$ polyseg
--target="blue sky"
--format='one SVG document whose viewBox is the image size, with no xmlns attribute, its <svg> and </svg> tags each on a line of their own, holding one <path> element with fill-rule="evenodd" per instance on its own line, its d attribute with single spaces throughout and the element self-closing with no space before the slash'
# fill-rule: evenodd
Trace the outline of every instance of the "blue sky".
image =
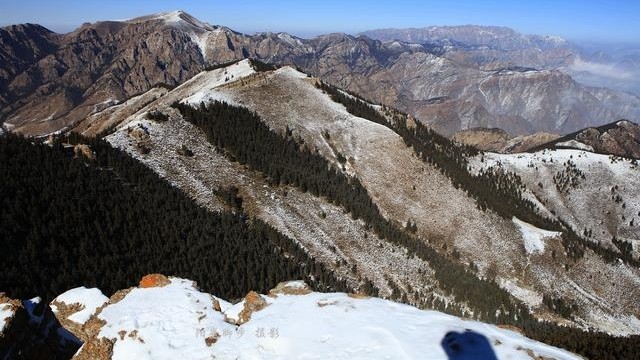
<svg viewBox="0 0 640 360">
<path fill-rule="evenodd" d="M 353 1 L 341 0 L 308 1 L 250 0 L 222 1 L 111 0 L 102 2 L 58 0 L 2 0 L 0 7 L 0 25 L 28 22 L 38 23 L 60 32 L 68 31 L 87 21 L 128 18 L 156 12 L 181 9 L 206 22 L 224 25 L 246 33 L 262 31 L 284 31 L 305 37 L 330 32 L 356 33 L 363 30 L 387 27 L 420 27 L 432 25 L 450 25 L 471 24 L 508 26 L 525 33 L 559 35 L 575 40 L 586 40 L 628 42 L 640 42 L 640 0 L 579 1 L 569 0 L 498 1 L 464 0 L 415 1 L 407 0 L 383 1 Z"/>
</svg>

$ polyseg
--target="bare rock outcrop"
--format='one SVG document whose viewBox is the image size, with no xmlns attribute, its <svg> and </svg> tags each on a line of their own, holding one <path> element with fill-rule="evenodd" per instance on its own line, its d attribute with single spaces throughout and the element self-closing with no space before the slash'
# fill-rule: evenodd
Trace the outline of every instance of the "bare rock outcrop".
<svg viewBox="0 0 640 360">
<path fill-rule="evenodd" d="M 9 298 L 5 294 L 0 293 L 0 331 L 0 359 L 11 359 L 15 358 L 30 359 L 69 358 L 80 347 L 80 342 L 59 323 L 49 307 L 39 302 L 38 298 L 22 301 Z"/>
<path fill-rule="evenodd" d="M 475 128 L 457 132 L 450 138 L 459 143 L 473 146 L 484 151 L 499 151 L 503 148 L 510 137 L 508 133 L 501 129 L 495 129 Z"/>
<path fill-rule="evenodd" d="M 113 351 L 114 341 L 103 337 L 99 338 L 94 337 L 85 342 L 78 352 L 74 355 L 73 360 L 108 360 L 112 359 Z"/>
<path fill-rule="evenodd" d="M 77 157 L 84 157 L 87 159 L 91 160 L 95 160 L 96 159 L 96 155 L 89 145 L 85 144 L 78 144 L 74 146 L 74 156 Z"/>
<path fill-rule="evenodd" d="M 254 291 L 250 291 L 245 297 L 243 303 L 243 308 L 238 315 L 237 319 L 230 321 L 236 325 L 240 325 L 245 323 L 251 319 L 251 315 L 255 312 L 259 311 L 263 309 L 268 305 L 264 298 L 261 295 Z"/>
<path fill-rule="evenodd" d="M 140 281 L 139 286 L 141 288 L 162 287 L 167 285 L 171 282 L 167 277 L 161 274 L 148 274 L 143 277 Z"/>
<path fill-rule="evenodd" d="M 546 148 L 567 148 L 588 149 L 593 152 L 636 159 L 640 159 L 640 125 L 627 120 L 622 120 L 597 127 L 586 128 L 542 144 L 535 148 L 535 150 Z"/>
<path fill-rule="evenodd" d="M 455 142 L 473 146 L 480 150 L 504 153 L 512 153 L 525 152 L 540 145 L 558 139 L 559 135 L 543 132 L 539 132 L 529 135 L 523 135 L 512 137 L 505 131 L 501 129 L 493 128 L 489 129 L 485 128 L 475 128 L 457 132 L 451 137 Z"/>
<path fill-rule="evenodd" d="M 28 317 L 21 301 L 10 298 L 3 293 L 0 293 L 0 357 L 5 358 L 5 356 L 11 357 L 16 354 L 20 347 L 20 343 L 25 340 L 28 323 Z"/>
</svg>

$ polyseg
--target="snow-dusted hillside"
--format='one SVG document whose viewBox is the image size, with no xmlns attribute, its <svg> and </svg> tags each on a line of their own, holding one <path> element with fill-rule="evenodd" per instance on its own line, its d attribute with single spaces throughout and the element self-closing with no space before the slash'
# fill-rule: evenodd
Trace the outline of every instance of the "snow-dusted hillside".
<svg viewBox="0 0 640 360">
<path fill-rule="evenodd" d="M 514 296 L 527 304 L 537 316 L 563 323 L 592 327 L 618 334 L 640 333 L 640 312 L 636 300 L 640 293 L 640 272 L 624 264 L 608 263 L 592 251 L 574 262 L 565 255 L 560 236 L 530 237 L 532 233 L 510 218 L 505 219 L 490 211 L 482 211 L 466 192 L 453 186 L 450 180 L 435 167 L 422 161 L 397 133 L 386 127 L 352 115 L 315 86 L 316 79 L 288 67 L 266 72 L 254 72 L 247 60 L 220 69 L 204 72 L 131 113 L 106 109 L 91 118 L 97 121 L 86 126 L 100 128 L 100 123 L 118 124 L 117 131 L 106 138 L 111 144 L 126 151 L 211 210 L 221 210 L 227 205 L 215 194 L 219 189 L 233 185 L 238 187 L 243 200 L 243 211 L 265 221 L 295 240 L 313 257 L 330 268 L 355 287 L 370 279 L 381 291 L 380 296 L 391 296 L 393 287 L 397 287 L 408 303 L 431 306 L 423 300 L 431 295 L 448 303 L 453 299 L 441 291 L 428 262 L 407 254 L 405 249 L 380 239 L 360 220 L 356 220 L 326 199 L 315 197 L 292 186 L 270 185 L 261 174 L 230 160 L 222 150 L 210 145 L 202 132 L 184 120 L 178 111 L 169 106 L 176 101 L 197 105 L 202 101 L 221 100 L 253 110 L 275 131 L 282 134 L 287 130 L 348 175 L 358 177 L 384 216 L 403 226 L 409 220 L 417 226 L 416 237 L 449 255 L 458 254 L 460 263 L 477 265 L 479 276 L 492 278 Z M 542 303 L 543 295 L 570 301 L 579 309 L 571 319 L 561 318 Z M 146 118 L 155 110 L 167 115 L 168 121 L 157 121 Z M 194 153 L 192 157 L 180 155 L 177 151 L 184 145 Z M 485 163 L 477 159 L 476 170 L 487 163 L 491 155 L 486 155 Z M 610 180 L 623 188 L 623 178 L 615 178 Z M 460 308 L 469 310 L 464 301 L 455 301 Z M 542 228 L 532 234 L 546 234 Z"/>
<path fill-rule="evenodd" d="M 542 150 L 534 153 L 507 154 L 483 153 L 470 160 L 472 171 L 494 167 L 517 173 L 528 190 L 525 195 L 537 204 L 541 212 L 564 222 L 587 240 L 614 251 L 619 251 L 611 240 L 615 239 L 631 243 L 633 256 L 637 259 L 640 247 L 640 168 L 634 160 L 592 153 L 582 150 Z M 538 265 L 533 264 L 529 271 L 553 294 L 562 294 L 586 309 L 580 316 L 588 322 L 600 324 L 601 328 L 614 333 L 626 333 L 620 326 L 624 322 L 636 333 L 640 328 L 640 310 L 637 305 L 638 290 L 640 286 L 640 273 L 638 268 L 619 260 L 614 263 L 604 263 L 590 252 L 563 275 L 557 273 L 553 279 Z M 534 228 L 534 232 L 541 240 L 548 231 Z M 606 315 L 613 309 L 617 316 Z M 523 231 L 532 225 L 522 224 Z M 628 311 L 630 316 L 619 316 Z M 523 294 L 527 299 L 531 294 Z"/>
<path fill-rule="evenodd" d="M 485 153 L 472 160 L 472 167 L 477 170 L 481 168 L 498 167 L 514 172 L 520 176 L 527 187 L 531 191 L 544 207 L 568 223 L 580 234 L 586 235 L 587 239 L 615 248 L 611 240 L 615 238 L 633 243 L 636 257 L 640 248 L 640 167 L 636 161 L 617 157 L 598 154 L 582 150 L 545 150 L 540 152 L 505 155 L 492 153 Z"/>
<path fill-rule="evenodd" d="M 416 303 L 435 286 L 429 276 L 433 272 L 427 263 L 415 257 L 409 257 L 405 249 L 381 240 L 361 221 L 353 219 L 339 207 L 324 199 L 315 197 L 292 186 L 270 186 L 262 175 L 231 161 L 208 143 L 204 135 L 191 124 L 183 120 L 175 109 L 166 108 L 175 100 L 191 99 L 195 102 L 209 99 L 213 96 L 221 96 L 210 89 L 225 82 L 225 78 L 241 81 L 256 77 L 248 68 L 248 60 L 235 65 L 201 74 L 133 115 L 118 118 L 121 128 L 106 139 L 115 146 L 125 150 L 172 183 L 184 190 L 201 204 L 211 210 L 218 211 L 226 207 L 214 191 L 233 185 L 238 187 L 243 200 L 243 210 L 249 214 L 260 218 L 296 241 L 318 261 L 333 269 L 340 277 L 348 280 L 351 285 L 358 287 L 365 278 L 371 281 L 382 291 L 380 295 L 389 296 L 391 292 L 390 281 L 404 288 L 410 287 L 421 290 L 413 294 L 407 294 L 409 301 Z M 161 109 L 172 117 L 169 121 L 161 122 L 145 119 L 148 109 Z M 195 153 L 193 157 L 180 156 L 177 151 L 183 144 Z M 138 146 L 143 142 L 151 151 L 147 154 L 142 154 Z M 144 133 L 145 141 L 136 140 L 137 133 Z"/>
<path fill-rule="evenodd" d="M 576 355 L 526 338 L 516 332 L 477 322 L 469 321 L 434 311 L 425 311 L 409 306 L 381 299 L 341 293 L 313 293 L 300 281 L 281 284 L 266 296 L 250 292 L 243 301 L 233 305 L 212 295 L 200 292 L 192 281 L 155 275 L 157 283 L 129 289 L 116 293 L 105 306 L 99 308 L 81 331 L 90 334 L 76 355 L 77 359 L 224 359 L 448 359 L 440 342 L 448 332 L 463 332 L 470 330 L 485 336 L 499 359 L 535 359 L 543 357 L 557 359 L 580 359 Z M 80 303 L 93 301 L 90 293 L 88 299 L 77 298 L 78 291 L 74 289 L 70 297 L 64 294 L 59 298 L 74 298 Z"/>
</svg>

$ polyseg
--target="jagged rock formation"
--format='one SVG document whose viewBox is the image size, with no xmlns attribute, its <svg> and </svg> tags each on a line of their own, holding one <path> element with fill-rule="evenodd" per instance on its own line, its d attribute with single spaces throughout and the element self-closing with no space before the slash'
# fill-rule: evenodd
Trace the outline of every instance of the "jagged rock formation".
<svg viewBox="0 0 640 360">
<path fill-rule="evenodd" d="M 7 100 L 0 113 L 7 128 L 33 134 L 45 134 L 68 127 L 102 106 L 106 102 L 125 99 L 148 90 L 152 86 L 162 84 L 176 85 L 193 76 L 203 68 L 203 56 L 197 44 L 191 40 L 188 33 L 180 29 L 165 25 L 162 19 L 157 20 L 120 22 L 107 21 L 83 26 L 73 32 L 62 35 L 51 35 L 37 25 L 25 25 L 23 32 L 13 36 L 4 28 L 1 36 L 16 40 L 36 32 L 39 47 L 31 46 L 24 50 L 27 41 L 7 42 L 2 51 L 11 56 L 10 61 L 2 62 L 2 81 L 8 85 L 1 87 L 0 97 Z M 25 52 L 34 54 L 31 56 L 20 56 Z M 21 63 L 12 58 L 20 58 Z M 17 68 L 12 64 L 21 64 Z"/>
<path fill-rule="evenodd" d="M 0 293 L 0 359 L 61 359 L 70 358 L 81 343 L 66 329 L 59 323 L 49 307 L 45 304 L 40 303 L 40 299 L 36 298 L 23 301 L 7 297 L 4 293 Z"/>
<path fill-rule="evenodd" d="M 535 147 L 533 149 L 538 150 L 548 148 L 571 148 L 590 151 L 600 153 L 638 159 L 640 158 L 640 125 L 626 120 L 621 120 L 603 126 L 581 130 L 545 143 Z"/>
<path fill-rule="evenodd" d="M 281 283 L 266 296 L 251 292 L 240 303 L 233 305 L 212 295 L 201 292 L 193 281 L 172 277 L 164 278 L 169 283 L 160 287 L 138 287 L 117 293 L 102 305 L 91 309 L 91 313 L 80 334 L 85 342 L 73 358 L 98 360 L 143 358 L 156 359 L 172 358 L 193 359 L 211 356 L 220 359 L 233 359 L 239 356 L 260 359 L 283 358 L 323 358 L 378 359 L 401 356 L 420 359 L 425 353 L 434 359 L 447 359 L 440 343 L 446 332 L 472 330 L 486 337 L 498 357 L 578 359 L 576 355 L 529 339 L 519 334 L 490 325 L 461 319 L 433 311 L 426 311 L 380 299 L 353 297 L 343 293 L 324 293 L 311 292 L 306 284 L 300 281 Z M 71 299 L 78 304 L 96 304 L 95 299 L 104 300 L 98 289 L 73 289 L 59 297 Z M 70 325 L 67 315 L 62 315 L 59 300 L 54 303 L 66 327 Z M 251 306 L 253 316 L 245 318 L 243 314 Z M 256 301 L 264 306 L 255 307 Z"/>
<path fill-rule="evenodd" d="M 21 301 L 9 298 L 4 293 L 0 293 L 0 354 L 3 358 L 15 356 L 19 348 L 19 344 L 24 341 L 28 321 L 28 317 Z"/>
<path fill-rule="evenodd" d="M 173 86 L 181 83 L 209 65 L 250 57 L 258 58 L 269 62 L 293 64 L 312 74 L 371 99 L 406 111 L 447 134 L 472 127 L 500 127 L 513 134 L 525 134 L 540 131 L 567 132 L 621 118 L 637 118 L 640 111 L 640 100 L 637 96 L 579 85 L 568 75 L 554 70 L 537 70 L 527 67 L 523 59 L 531 59 L 526 49 L 540 49 L 550 60 L 538 60 L 545 64 L 561 61 L 565 56 L 566 44 L 554 38 L 524 37 L 504 28 L 495 30 L 505 34 L 493 43 L 485 38 L 481 29 L 468 28 L 460 40 L 476 44 L 487 42 L 497 49 L 456 47 L 459 51 L 451 53 L 447 44 L 412 44 L 395 41 L 383 42 L 363 36 L 356 37 L 343 34 L 329 34 L 306 40 L 282 33 L 267 33 L 248 36 L 224 27 L 208 25 L 183 12 L 178 11 L 117 22 L 109 21 L 87 24 L 69 34 L 57 35 L 34 25 L 25 25 L 1 30 L 3 64 L 0 68 L 0 100 L 4 105 L 0 111 L 0 119 L 7 129 L 37 135 L 69 128 L 111 103 L 120 102 L 162 83 Z M 491 52 L 505 52 L 514 55 L 510 61 L 493 61 Z M 483 52 L 481 64 L 469 60 L 478 58 L 476 51 Z"/>
<path fill-rule="evenodd" d="M 636 159 L 640 158 L 640 126 L 627 120 L 621 120 L 609 124 L 597 127 L 584 129 L 564 136 L 546 133 L 541 133 L 512 137 L 505 131 L 500 129 L 475 128 L 457 132 L 450 138 L 457 142 L 473 146 L 481 150 L 503 153 L 516 153 L 546 149 L 575 149 Z"/>
</svg>

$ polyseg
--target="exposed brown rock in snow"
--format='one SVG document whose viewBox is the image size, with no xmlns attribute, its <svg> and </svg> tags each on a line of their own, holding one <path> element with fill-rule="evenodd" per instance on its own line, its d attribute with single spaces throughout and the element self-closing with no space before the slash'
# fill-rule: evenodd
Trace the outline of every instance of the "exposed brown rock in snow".
<svg viewBox="0 0 640 360">
<path fill-rule="evenodd" d="M 158 287 L 162 287 L 167 285 L 170 283 L 169 279 L 165 276 L 161 274 L 150 274 L 146 275 L 140 280 L 139 287 L 143 288 Z"/>
<path fill-rule="evenodd" d="M 75 360 L 108 360 L 112 358 L 113 352 L 114 341 L 103 337 L 99 338 L 92 337 L 89 341 L 84 344 L 78 352 L 73 358 Z"/>
<path fill-rule="evenodd" d="M 239 313 L 238 318 L 235 322 L 236 325 L 240 325 L 245 323 L 250 320 L 253 313 L 261 310 L 267 306 L 267 302 L 263 299 L 261 295 L 254 291 L 251 291 L 245 296 L 244 301 L 244 306 L 243 310 Z"/>
</svg>

